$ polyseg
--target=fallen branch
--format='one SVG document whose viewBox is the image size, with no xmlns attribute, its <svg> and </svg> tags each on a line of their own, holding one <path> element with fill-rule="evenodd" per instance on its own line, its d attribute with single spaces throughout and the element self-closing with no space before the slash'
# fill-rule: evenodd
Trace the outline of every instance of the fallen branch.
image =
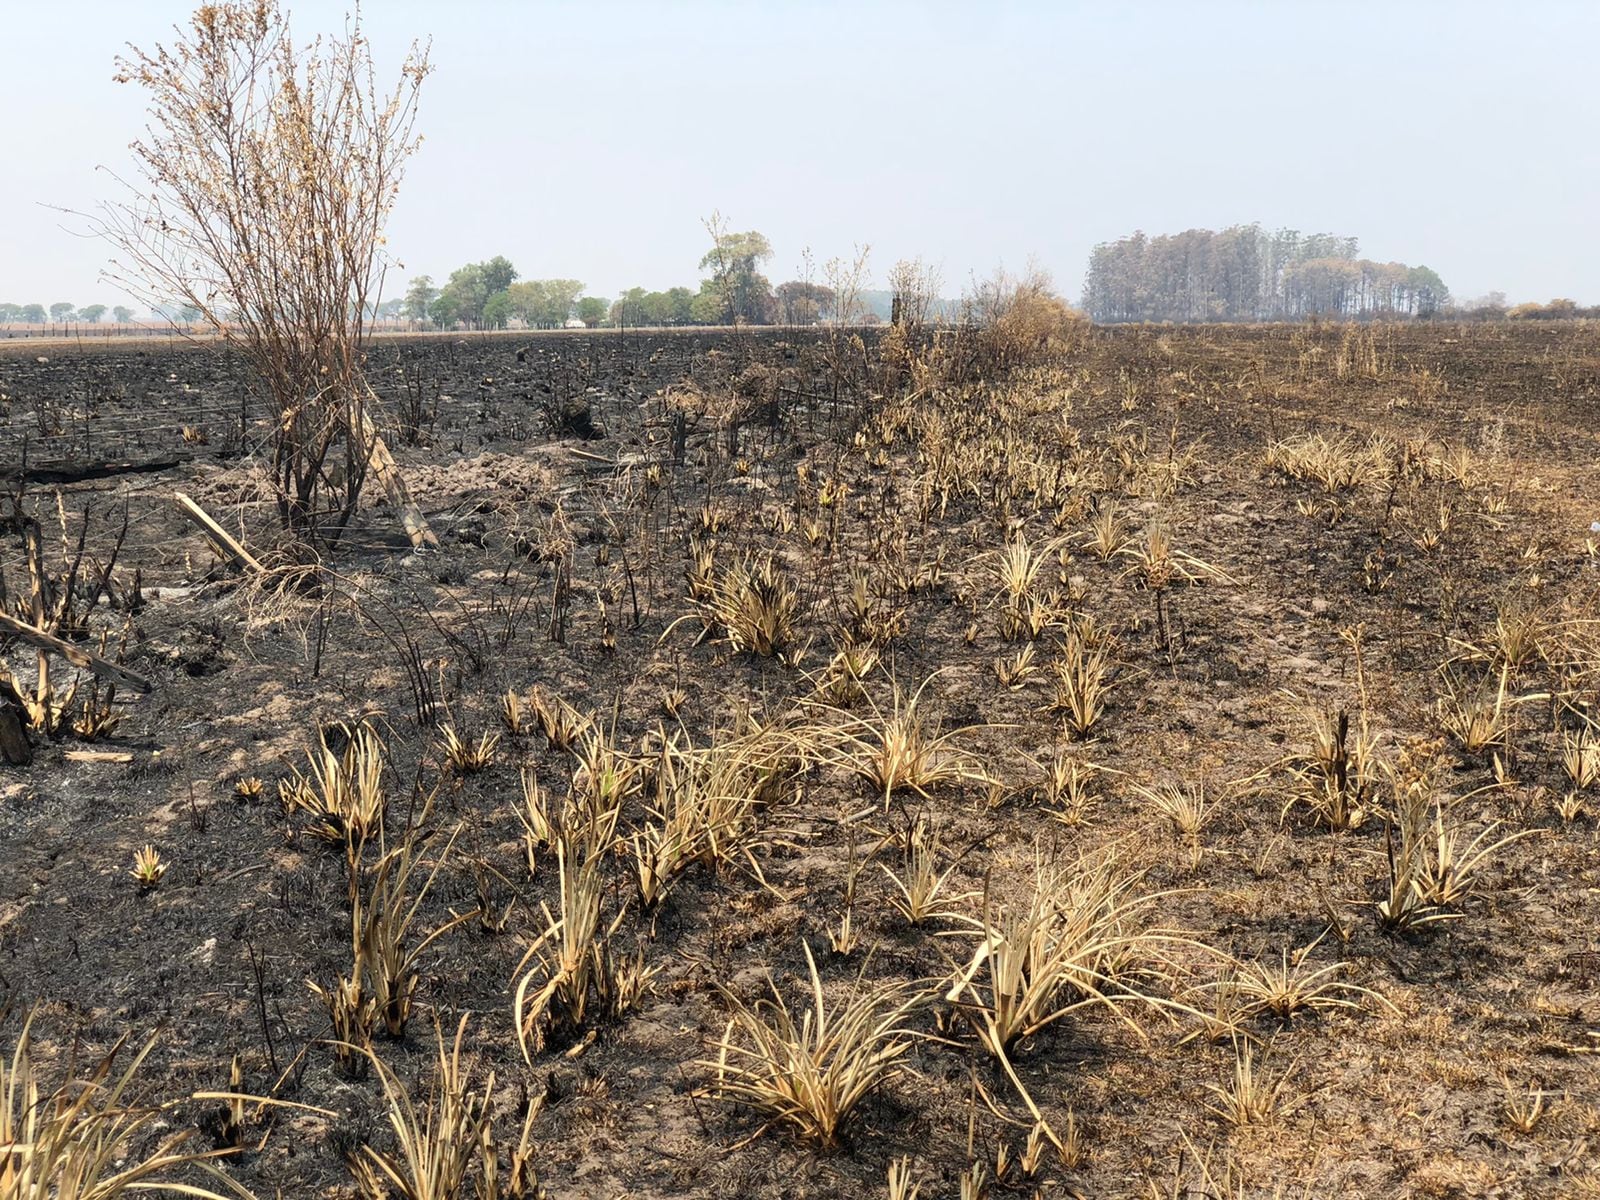
<svg viewBox="0 0 1600 1200">
<path fill-rule="evenodd" d="M 204 532 L 215 548 L 235 566 L 259 573 L 264 569 L 258 560 L 240 543 L 184 492 L 176 492 L 174 499 L 181 512 Z"/>
<path fill-rule="evenodd" d="M 64 757 L 67 761 L 98 763 L 126 764 L 133 762 L 134 756 L 131 752 L 73 749 L 65 752 Z"/>
<path fill-rule="evenodd" d="M 377 477 L 392 507 L 397 510 L 403 527 L 415 549 L 439 548 L 439 542 L 421 511 L 413 500 L 385 443 L 374 425 L 365 405 L 360 410 L 361 434 L 369 448 L 367 465 Z"/>
<path fill-rule="evenodd" d="M 58 485 L 113 478 L 124 475 L 156 473 L 178 466 L 195 458 L 195 454 L 187 453 L 146 460 L 113 462 L 101 461 L 78 464 L 62 462 L 33 466 L 21 465 L 0 469 L 0 474 L 9 479 L 19 479 L 24 482 Z"/>
<path fill-rule="evenodd" d="M 143 694 L 153 690 L 154 683 L 145 676 L 107 660 L 67 641 L 0 612 L 0 634 L 10 634 L 39 649 L 58 654 L 69 662 L 100 677 L 112 679 L 131 687 Z"/>
</svg>

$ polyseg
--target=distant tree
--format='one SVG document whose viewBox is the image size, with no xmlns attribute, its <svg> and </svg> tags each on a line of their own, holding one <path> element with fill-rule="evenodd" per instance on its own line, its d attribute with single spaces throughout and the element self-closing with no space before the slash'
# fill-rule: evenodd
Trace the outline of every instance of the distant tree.
<svg viewBox="0 0 1600 1200">
<path fill-rule="evenodd" d="M 634 327 L 663 325 L 667 326 L 695 324 L 694 306 L 697 299 L 696 293 L 682 286 L 664 291 L 647 292 L 639 286 L 631 289 L 611 305 L 610 320 L 614 325 Z M 713 315 L 706 320 L 713 322 L 721 319 L 716 313 L 716 301 L 714 297 L 704 303 L 710 305 Z"/>
<path fill-rule="evenodd" d="M 123 305 L 117 305 L 112 310 L 112 314 L 115 321 L 119 324 L 127 324 L 132 320 L 134 313 L 130 307 Z"/>
<path fill-rule="evenodd" d="M 432 278 L 427 275 L 421 275 L 411 281 L 402 303 L 402 312 L 409 320 L 422 321 L 429 319 L 431 306 L 439 294 L 439 289 L 435 287 Z"/>
<path fill-rule="evenodd" d="M 711 279 L 702 282 L 700 291 L 694 295 L 690 303 L 690 323 L 703 325 L 714 325 L 728 323 L 733 319 L 726 292 Z"/>
<path fill-rule="evenodd" d="M 1424 265 L 1408 269 L 1406 280 L 1406 287 L 1412 301 L 1413 310 L 1417 316 L 1431 316 L 1450 303 L 1449 290 L 1437 273 Z"/>
<path fill-rule="evenodd" d="M 462 318 L 460 301 L 457 294 L 446 288 L 435 297 L 428 309 L 428 316 L 434 324 L 443 329 L 453 329 Z"/>
<path fill-rule="evenodd" d="M 507 295 L 512 307 L 512 314 L 531 327 L 539 326 L 547 301 L 547 297 L 544 281 L 534 280 L 525 280 L 511 284 L 507 290 Z"/>
<path fill-rule="evenodd" d="M 179 320 L 185 324 L 193 324 L 199 321 L 203 315 L 203 311 L 200 306 L 192 304 L 185 304 L 179 308 Z M 219 323 L 226 322 L 229 318 L 226 311 L 217 312 Z"/>
<path fill-rule="evenodd" d="M 521 281 L 512 285 L 508 290 L 514 314 L 533 326 L 543 328 L 555 328 L 560 326 L 572 315 L 584 285 L 578 280 L 546 279 Z"/>
<path fill-rule="evenodd" d="M 21 306 L 16 303 L 0 303 L 0 324 L 8 324 L 17 321 L 21 312 Z"/>
<path fill-rule="evenodd" d="M 770 323 L 775 307 L 770 282 L 757 271 L 759 264 L 772 256 L 772 248 L 765 236 L 756 231 L 734 232 L 727 229 L 726 223 L 718 212 L 704 223 L 713 243 L 700 262 L 700 269 L 712 271 L 711 278 L 702 285 L 702 295 L 708 297 L 698 305 L 697 318 L 713 322 Z"/>
<path fill-rule="evenodd" d="M 483 274 L 484 285 L 490 295 L 505 290 L 519 278 L 518 270 L 503 256 L 497 256 L 479 265 Z"/>
<path fill-rule="evenodd" d="M 19 316 L 23 323 L 32 324 L 44 324 L 47 314 L 43 305 L 38 303 L 31 303 L 22 306 Z"/>
<path fill-rule="evenodd" d="M 485 302 L 482 315 L 483 328 L 494 329 L 504 329 L 513 313 L 512 302 L 506 290 L 502 289 L 493 293 Z"/>
<path fill-rule="evenodd" d="M 1579 306 L 1570 298 L 1555 298 L 1545 304 L 1529 302 L 1513 306 L 1506 315 L 1514 320 L 1541 319 L 1570 319 L 1579 315 Z"/>
<path fill-rule="evenodd" d="M 636 327 L 645 324 L 643 317 L 643 310 L 646 293 L 642 287 L 635 287 L 627 290 L 612 304 L 609 314 L 609 318 L 612 324 L 621 327 L 631 326 Z"/>
<path fill-rule="evenodd" d="M 79 310 L 78 315 L 81 320 L 90 323 L 98 323 L 107 310 L 107 306 L 103 304 L 92 304 Z"/>
<path fill-rule="evenodd" d="M 50 305 L 49 311 L 51 320 L 56 323 L 62 323 L 70 320 L 74 313 L 74 305 L 67 302 L 58 302 Z"/>
<path fill-rule="evenodd" d="M 468 264 L 453 271 L 440 294 L 452 296 L 456 307 L 457 319 L 476 324 L 482 320 L 484 306 L 491 293 L 488 284 L 488 277 L 483 264 Z"/>
<path fill-rule="evenodd" d="M 1491 291 L 1481 296 L 1450 302 L 1457 315 L 1468 316 L 1482 320 L 1496 320 L 1506 316 L 1508 305 L 1505 293 L 1501 291 Z"/>
<path fill-rule="evenodd" d="M 822 265 L 822 275 L 832 296 L 827 303 L 827 317 L 834 327 L 827 335 L 827 358 L 834 371 L 845 371 L 845 360 L 854 348 L 838 335 L 838 326 L 853 325 L 861 320 L 861 315 L 874 310 L 867 294 L 867 280 L 873 247 L 858 245 L 848 259 L 837 254 Z M 893 315 L 894 301 L 891 297 L 885 310 Z"/>
<path fill-rule="evenodd" d="M 582 281 L 566 279 L 545 280 L 545 307 L 540 324 L 553 328 L 558 327 L 571 317 L 584 287 Z"/>
<path fill-rule="evenodd" d="M 382 320 L 394 320 L 402 316 L 406 300 L 402 298 L 391 298 L 378 305 L 375 311 L 375 316 Z"/>
<path fill-rule="evenodd" d="M 1428 268 L 1360 259 L 1357 239 L 1329 234 L 1306 234 L 1287 229 L 1268 234 L 1258 225 L 1239 225 L 1217 232 L 1198 228 L 1148 239 L 1142 232 L 1093 248 L 1083 292 L 1084 306 L 1098 321 L 1240 321 L 1297 319 L 1314 314 L 1345 318 L 1432 315 L 1448 302 L 1448 291 L 1437 275 Z"/>
<path fill-rule="evenodd" d="M 775 291 L 778 319 L 781 323 L 796 325 L 812 325 L 830 314 L 834 299 L 834 291 L 825 285 L 795 280 L 780 284 Z"/>
<path fill-rule="evenodd" d="M 677 286 L 660 293 L 662 314 L 659 323 L 669 325 L 687 325 L 693 320 L 692 307 L 695 293 L 687 287 Z"/>
<path fill-rule="evenodd" d="M 606 319 L 609 308 L 608 300 L 593 296 L 583 296 L 577 301 L 576 314 L 590 329 L 599 325 Z"/>
<path fill-rule="evenodd" d="M 937 268 L 926 264 L 920 257 L 912 260 L 902 259 L 896 262 L 889 272 L 891 295 L 890 315 L 905 328 L 914 333 L 923 329 L 932 316 L 941 286 L 940 274 Z"/>
</svg>

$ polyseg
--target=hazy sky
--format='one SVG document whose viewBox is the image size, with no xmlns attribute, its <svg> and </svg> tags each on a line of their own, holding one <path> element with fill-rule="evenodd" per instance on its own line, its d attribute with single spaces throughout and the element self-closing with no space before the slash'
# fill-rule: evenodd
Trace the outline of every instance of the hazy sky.
<svg viewBox="0 0 1600 1200">
<path fill-rule="evenodd" d="M 390 247 L 406 268 L 391 278 L 390 296 L 414 273 L 443 277 L 461 263 L 505 253 L 526 277 L 576 277 L 607 297 L 631 285 L 693 284 L 706 239 L 699 221 L 714 209 L 771 239 L 773 282 L 794 276 L 807 246 L 819 261 L 869 243 L 878 282 L 897 258 L 920 255 L 940 265 L 949 295 L 971 276 L 1037 259 L 1076 298 L 1091 246 L 1141 228 L 1152 234 L 1248 221 L 1359 236 L 1364 256 L 1432 266 L 1460 298 L 1499 288 L 1516 300 L 1563 295 L 1600 303 L 1600 86 L 1600 2 L 1414 2 L 958 3 L 555 2 L 551 0 L 368 0 L 363 14 L 383 64 L 396 66 L 410 38 L 432 36 L 433 63 L 419 125 L 425 136 L 390 228 Z M 194 7 L 188 0 L 0 0 L 0 75 L 7 99 L 0 146 L 0 301 L 114 303 L 120 297 L 98 278 L 107 250 L 46 204 L 86 210 L 117 193 L 100 165 L 125 173 L 143 118 L 143 95 L 110 79 L 121 47 L 165 40 Z M 290 0 L 294 28 L 302 35 L 342 25 L 343 0 Z"/>
</svg>

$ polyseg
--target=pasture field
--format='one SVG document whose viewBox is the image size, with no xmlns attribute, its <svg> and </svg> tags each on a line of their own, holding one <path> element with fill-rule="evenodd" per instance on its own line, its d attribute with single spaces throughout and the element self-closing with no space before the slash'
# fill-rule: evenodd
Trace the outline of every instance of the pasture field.
<svg viewBox="0 0 1600 1200">
<path fill-rule="evenodd" d="M 1043 348 L 811 329 L 381 339 L 370 350 L 388 443 L 442 546 L 414 553 L 377 489 L 337 546 L 312 568 L 281 555 L 260 463 L 267 434 L 242 367 L 206 346 L 0 347 L 0 565 L 4 609 L 149 679 L 152 691 L 109 690 L 56 658 L 41 689 L 33 645 L 0 641 L 33 761 L 0 768 L 0 1050 L 48 1093 L 121 1045 L 112 1078 L 149 1042 L 128 1095 L 163 1105 L 120 1149 L 135 1159 L 177 1138 L 255 1196 L 569 1197 L 1600 1196 L 1600 606 L 1600 333 L 1588 322 L 1072 329 Z M 172 500 L 187 494 L 247 547 L 261 569 L 233 570 Z M 11 1057 L 30 1012 L 28 1063 Z M 272 1103 L 193 1097 L 232 1089 Z"/>
</svg>

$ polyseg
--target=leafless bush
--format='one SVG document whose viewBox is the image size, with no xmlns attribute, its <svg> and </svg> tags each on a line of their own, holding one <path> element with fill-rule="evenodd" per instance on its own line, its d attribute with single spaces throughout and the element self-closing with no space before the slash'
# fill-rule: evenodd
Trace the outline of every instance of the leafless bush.
<svg viewBox="0 0 1600 1200">
<path fill-rule="evenodd" d="M 141 85 L 150 103 L 148 135 L 132 145 L 143 180 L 128 184 L 129 198 L 106 206 L 98 228 L 117 250 L 113 281 L 154 303 L 177 301 L 200 312 L 203 324 L 243 354 L 261 380 L 276 417 L 272 467 L 281 520 L 289 532 L 306 541 L 336 537 L 356 508 L 375 436 L 367 407 L 376 402 L 363 374 L 364 323 L 382 283 L 384 228 L 408 159 L 420 142 L 413 132 L 417 95 L 429 67 L 425 48 L 412 47 L 391 95 L 378 92 L 371 50 L 357 15 L 342 33 L 297 45 L 275 0 L 201 6 L 174 44 L 119 57 L 117 80 Z"/>
</svg>

